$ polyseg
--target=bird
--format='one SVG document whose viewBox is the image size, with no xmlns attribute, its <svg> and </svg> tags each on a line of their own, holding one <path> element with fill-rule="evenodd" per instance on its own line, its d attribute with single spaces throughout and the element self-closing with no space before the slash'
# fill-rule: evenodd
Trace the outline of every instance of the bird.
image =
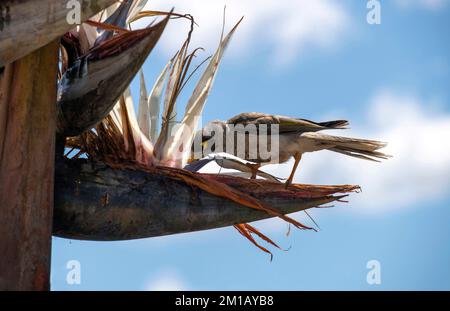
<svg viewBox="0 0 450 311">
<path fill-rule="evenodd" d="M 323 150 L 327 150 L 353 157 L 379 162 L 391 156 L 378 151 L 387 145 L 388 143 L 372 140 L 329 135 L 318 132 L 325 130 L 338 130 L 346 129 L 349 124 L 348 120 L 337 120 L 322 122 L 315 122 L 310 120 L 279 115 L 274 115 L 256 112 L 241 113 L 225 121 L 215 120 L 206 125 L 200 132 L 203 150 L 214 152 L 221 148 L 220 152 L 225 151 L 250 162 L 249 166 L 253 169 L 252 178 L 256 178 L 256 173 L 261 165 L 287 162 L 293 156 L 295 161 L 291 173 L 285 184 L 287 189 L 291 184 L 296 171 L 304 153 L 316 152 Z M 270 135 L 274 129 L 268 125 L 277 125 L 278 129 L 279 149 L 276 157 L 262 157 L 260 147 L 262 135 L 267 135 L 267 149 L 271 149 Z M 245 152 L 242 151 L 243 146 L 239 146 L 239 140 L 236 144 L 235 134 L 245 137 Z M 232 147 L 226 145 L 231 136 L 235 142 Z M 257 152 L 252 152 L 251 143 L 256 141 Z M 223 131 L 223 137 L 216 135 L 218 131 Z M 268 131 L 263 133 L 264 128 Z M 255 133 L 251 130 L 257 129 Z"/>
</svg>

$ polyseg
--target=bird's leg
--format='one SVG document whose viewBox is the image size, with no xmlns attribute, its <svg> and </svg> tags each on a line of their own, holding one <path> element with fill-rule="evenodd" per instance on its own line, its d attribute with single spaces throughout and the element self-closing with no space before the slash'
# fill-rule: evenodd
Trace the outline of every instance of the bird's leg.
<svg viewBox="0 0 450 311">
<path fill-rule="evenodd" d="M 293 168 L 289 177 L 285 184 L 285 188 L 287 189 L 291 184 L 295 173 L 297 169 L 299 163 L 302 157 L 301 153 L 295 153 L 294 158 L 295 160 Z"/>
<path fill-rule="evenodd" d="M 247 164 L 251 169 L 252 172 L 251 179 L 256 179 L 257 173 L 259 169 L 261 166 L 261 164 L 259 163 L 247 163 Z"/>
</svg>

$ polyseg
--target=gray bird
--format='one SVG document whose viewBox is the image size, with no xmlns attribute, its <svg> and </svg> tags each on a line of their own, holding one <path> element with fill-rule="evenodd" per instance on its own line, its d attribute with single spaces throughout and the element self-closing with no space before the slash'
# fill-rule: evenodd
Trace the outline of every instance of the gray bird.
<svg viewBox="0 0 450 311">
<path fill-rule="evenodd" d="M 295 161 L 292 171 L 286 183 L 287 188 L 291 183 L 303 153 L 328 150 L 354 157 L 378 162 L 382 159 L 386 159 L 390 157 L 378 150 L 386 146 L 386 143 L 372 140 L 359 139 L 322 134 L 317 132 L 324 130 L 345 129 L 349 123 L 345 120 L 339 120 L 324 122 L 315 122 L 308 120 L 254 112 L 252 113 L 242 113 L 226 121 L 213 121 L 201 130 L 203 148 L 214 152 L 218 148 L 217 144 L 222 143 L 221 150 L 255 163 L 254 167 L 255 173 L 261 165 L 277 163 L 283 163 L 294 157 Z M 279 136 L 279 148 L 277 157 L 263 158 L 260 153 L 260 141 L 266 127 L 260 125 L 267 125 L 269 138 L 271 133 L 269 125 L 277 125 Z M 239 151 L 237 138 L 234 142 L 234 148 L 226 148 L 226 142 L 232 132 L 238 133 L 232 135 L 245 135 L 245 152 Z M 218 141 L 213 138 L 218 129 L 223 131 L 223 139 Z M 251 139 L 256 139 L 257 152 L 251 152 Z M 256 132 L 246 132 L 243 128 L 257 128 Z M 267 149 L 270 150 L 271 146 L 270 138 L 267 142 Z M 238 124 L 241 128 L 235 128 Z M 257 175 L 253 174 L 253 178 Z"/>
</svg>

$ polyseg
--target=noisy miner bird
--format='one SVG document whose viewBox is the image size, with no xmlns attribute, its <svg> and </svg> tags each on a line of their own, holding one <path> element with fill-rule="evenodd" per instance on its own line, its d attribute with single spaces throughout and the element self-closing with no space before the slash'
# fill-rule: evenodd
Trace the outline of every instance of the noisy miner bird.
<svg viewBox="0 0 450 311">
<path fill-rule="evenodd" d="M 226 121 L 214 121 L 210 123 L 201 130 L 203 150 L 214 152 L 220 147 L 219 152 L 226 152 L 255 163 L 252 167 L 255 173 L 261 165 L 277 163 L 283 163 L 294 157 L 295 161 L 292 171 L 286 183 L 286 188 L 291 184 L 295 172 L 304 153 L 324 150 L 328 150 L 354 157 L 378 162 L 382 159 L 386 159 L 390 156 L 378 151 L 387 145 L 386 143 L 372 140 L 350 138 L 323 134 L 318 132 L 324 130 L 345 129 L 349 122 L 345 120 L 339 120 L 324 122 L 314 122 L 310 120 L 253 112 L 251 113 L 242 113 Z M 261 135 L 267 135 L 267 150 L 271 149 L 271 131 L 276 132 L 270 125 L 277 125 L 278 131 L 278 153 L 276 157 L 262 157 L 260 147 Z M 245 141 L 245 152 L 239 149 L 239 139 L 233 139 L 233 149 L 225 145 L 230 138 L 236 135 L 244 135 Z M 252 155 L 251 144 L 252 134 L 257 147 L 256 156 Z M 223 139 L 218 139 L 214 136 L 219 131 L 223 131 Z M 251 132 L 252 126 L 258 130 L 255 134 Z M 253 174 L 254 179 L 257 174 Z"/>
</svg>

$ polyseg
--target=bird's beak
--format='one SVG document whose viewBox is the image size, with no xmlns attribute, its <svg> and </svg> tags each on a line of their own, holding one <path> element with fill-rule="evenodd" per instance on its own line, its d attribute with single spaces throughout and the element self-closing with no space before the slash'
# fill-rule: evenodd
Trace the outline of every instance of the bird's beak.
<svg viewBox="0 0 450 311">
<path fill-rule="evenodd" d="M 188 164 L 190 164 L 198 160 L 199 159 L 194 157 L 194 152 L 192 149 L 191 156 L 187 161 Z M 202 151 L 207 147 L 208 141 L 209 140 L 203 140 L 201 143 Z M 202 153 L 203 155 L 203 152 Z"/>
</svg>

